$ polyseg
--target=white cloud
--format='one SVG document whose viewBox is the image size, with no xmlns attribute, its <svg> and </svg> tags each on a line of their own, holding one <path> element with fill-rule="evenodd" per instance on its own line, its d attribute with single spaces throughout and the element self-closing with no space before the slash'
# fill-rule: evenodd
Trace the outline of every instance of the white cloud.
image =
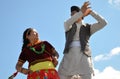
<svg viewBox="0 0 120 79">
<path fill-rule="evenodd" d="M 110 53 L 110 56 L 112 56 L 120 54 L 120 47 L 115 47 L 117 48 L 112 49 Z"/>
<path fill-rule="evenodd" d="M 102 54 L 97 56 L 93 59 L 96 61 L 99 61 L 103 59 L 104 57 L 105 59 L 104 54 L 103 56 Z"/>
<path fill-rule="evenodd" d="M 107 67 L 101 72 L 97 69 L 95 69 L 95 77 L 94 75 L 93 79 L 120 79 L 120 71 L 116 70 L 110 66 L 108 67 Z"/>
<path fill-rule="evenodd" d="M 108 3 L 113 6 L 117 8 L 120 8 L 120 0 L 108 0 Z"/>
<path fill-rule="evenodd" d="M 117 48 L 113 48 L 110 52 L 111 53 L 106 54 L 108 55 L 101 54 L 93 58 L 94 61 L 106 60 L 112 57 L 120 54 L 120 47 L 115 47 Z"/>
</svg>

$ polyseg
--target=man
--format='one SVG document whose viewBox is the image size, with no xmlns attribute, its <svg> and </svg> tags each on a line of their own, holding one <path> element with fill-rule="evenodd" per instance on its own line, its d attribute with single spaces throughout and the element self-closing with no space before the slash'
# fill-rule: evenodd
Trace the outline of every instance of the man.
<svg viewBox="0 0 120 79">
<path fill-rule="evenodd" d="M 71 9 L 71 18 L 68 19 L 64 24 L 66 36 L 66 41 L 64 51 L 64 55 L 59 67 L 58 71 L 60 78 L 61 79 L 91 79 L 92 76 L 90 75 L 94 73 L 93 70 L 91 56 L 91 52 L 89 46 L 89 42 L 88 42 L 91 35 L 97 31 L 101 29 L 107 24 L 104 18 L 103 18 L 99 15 L 90 9 L 89 5 L 91 4 L 89 2 L 85 2 L 81 8 L 81 9 L 77 6 L 72 6 Z M 83 22 L 83 19 L 89 15 L 90 15 L 97 20 L 97 22 L 92 24 L 88 24 Z"/>
</svg>

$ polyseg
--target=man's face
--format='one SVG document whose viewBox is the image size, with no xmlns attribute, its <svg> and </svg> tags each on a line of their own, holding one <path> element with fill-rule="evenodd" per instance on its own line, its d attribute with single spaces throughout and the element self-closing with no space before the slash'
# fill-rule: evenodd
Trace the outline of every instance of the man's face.
<svg viewBox="0 0 120 79">
<path fill-rule="evenodd" d="M 71 13 L 71 17 L 72 16 L 76 13 L 78 12 L 76 11 L 72 11 Z"/>
<path fill-rule="evenodd" d="M 72 11 L 71 13 L 71 17 L 72 16 L 78 12 L 76 11 Z M 76 22 L 80 22 L 82 20 L 82 16 L 81 18 L 80 16 Z"/>
</svg>

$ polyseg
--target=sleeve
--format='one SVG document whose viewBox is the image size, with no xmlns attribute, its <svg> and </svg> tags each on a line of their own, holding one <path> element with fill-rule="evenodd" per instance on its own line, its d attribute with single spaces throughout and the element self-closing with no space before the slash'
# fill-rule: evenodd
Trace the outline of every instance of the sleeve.
<svg viewBox="0 0 120 79">
<path fill-rule="evenodd" d="M 48 51 L 52 56 L 56 56 L 59 57 L 59 55 L 57 51 L 55 49 L 49 42 L 45 41 L 46 47 L 46 51 Z"/>
<path fill-rule="evenodd" d="M 27 59 L 27 57 L 25 51 L 24 50 L 20 53 L 18 61 L 23 62 L 24 63 Z"/>
<path fill-rule="evenodd" d="M 81 16 L 82 18 L 83 14 L 80 10 L 80 12 L 78 12 L 72 16 L 70 17 L 72 18 L 70 18 L 64 22 L 64 25 L 65 31 L 68 31 L 71 27 L 74 22 L 75 24 L 75 20 L 76 22 Z"/>
<path fill-rule="evenodd" d="M 55 49 L 54 48 L 49 42 L 45 41 L 44 41 L 46 48 L 46 50 L 50 51 L 51 49 Z"/>
<path fill-rule="evenodd" d="M 92 17 L 93 17 L 98 21 L 96 23 L 92 24 L 91 25 L 91 31 L 90 29 L 91 34 L 92 34 L 101 29 L 107 24 L 107 21 L 100 15 L 99 15 L 94 11 L 93 11 L 90 13 Z"/>
</svg>

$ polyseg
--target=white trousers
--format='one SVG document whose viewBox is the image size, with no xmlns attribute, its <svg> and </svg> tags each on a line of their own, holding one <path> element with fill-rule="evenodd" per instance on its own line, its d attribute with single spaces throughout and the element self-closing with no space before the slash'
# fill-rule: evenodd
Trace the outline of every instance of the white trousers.
<svg viewBox="0 0 120 79">
<path fill-rule="evenodd" d="M 70 48 L 69 52 L 65 54 L 64 55 L 62 60 L 59 66 L 58 71 L 60 78 L 61 79 L 91 79 L 91 74 L 93 70 L 92 67 L 90 57 L 88 57 L 85 55 L 80 51 L 80 47 L 73 47 L 71 48 Z"/>
<path fill-rule="evenodd" d="M 62 74 L 59 74 L 60 78 L 61 79 L 92 79 L 91 74 L 81 75 L 76 75 L 70 76 L 66 76 Z"/>
</svg>

